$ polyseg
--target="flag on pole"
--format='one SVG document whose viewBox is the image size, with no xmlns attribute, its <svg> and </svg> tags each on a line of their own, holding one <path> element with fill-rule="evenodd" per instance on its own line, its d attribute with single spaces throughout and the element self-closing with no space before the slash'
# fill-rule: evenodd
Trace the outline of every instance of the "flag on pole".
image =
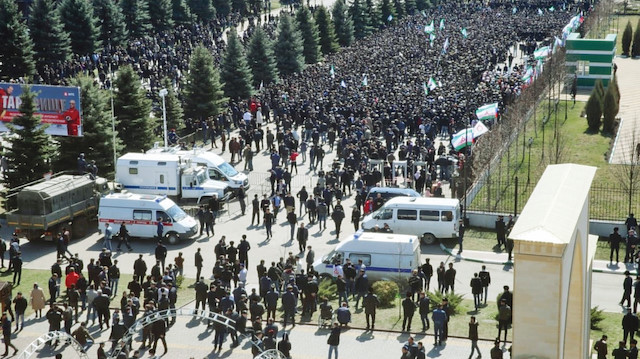
<svg viewBox="0 0 640 359">
<path fill-rule="evenodd" d="M 489 104 L 482 106 L 476 110 L 476 115 L 479 120 L 487 120 L 494 119 L 497 117 L 498 111 L 498 103 L 492 103 L 494 104 Z"/>
<path fill-rule="evenodd" d="M 473 129 L 469 128 L 466 128 L 454 134 L 452 138 L 452 144 L 457 152 L 467 146 L 471 145 L 473 142 Z"/>
<path fill-rule="evenodd" d="M 512 14 L 516 14 L 518 10 L 516 9 L 518 8 L 514 7 L 512 9 Z"/>
<path fill-rule="evenodd" d="M 427 16 L 426 12 L 424 11 L 426 10 L 423 10 L 420 12 L 423 17 L 426 18 Z"/>
<path fill-rule="evenodd" d="M 462 28 L 461 31 L 462 34 L 465 39 L 468 37 L 468 33 L 466 28 Z"/>
<path fill-rule="evenodd" d="M 260 91 L 264 90 L 263 89 L 263 81 L 261 81 L 259 88 Z"/>
<path fill-rule="evenodd" d="M 432 48 L 434 44 L 434 40 L 436 39 L 436 35 L 432 33 L 430 35 L 430 47 Z"/>
<path fill-rule="evenodd" d="M 445 28 L 445 23 L 444 19 L 441 19 L 440 22 L 439 28 L 440 30 L 444 30 Z"/>
<path fill-rule="evenodd" d="M 387 21 L 390 22 L 393 20 L 393 16 L 392 14 L 388 14 L 390 15 L 387 17 Z"/>
<path fill-rule="evenodd" d="M 550 12 L 554 12 L 555 10 L 554 6 L 552 6 L 548 9 Z"/>
<path fill-rule="evenodd" d="M 542 9 L 538 8 L 538 13 L 539 15 L 543 15 L 543 13 Z"/>
<path fill-rule="evenodd" d="M 367 76 L 368 75 L 364 74 L 363 73 L 362 86 L 366 86 L 364 87 L 368 86 L 368 81 Z"/>
<path fill-rule="evenodd" d="M 340 86 L 344 88 L 348 87 L 347 86 L 344 80 L 341 80 Z"/>
<path fill-rule="evenodd" d="M 332 64 L 330 67 L 330 75 L 333 80 L 335 77 L 335 72 L 334 67 Z"/>
<path fill-rule="evenodd" d="M 429 90 L 433 91 L 434 90 L 437 88 L 437 84 L 433 78 L 431 76 L 428 81 L 428 84 Z"/>
<path fill-rule="evenodd" d="M 474 126 L 472 131 L 474 139 L 489 131 L 489 130 L 484 124 L 482 121 L 477 121 L 477 122 Z"/>
<path fill-rule="evenodd" d="M 550 50 L 549 46 L 545 46 L 534 51 L 534 58 L 537 59 L 545 59 L 551 52 L 551 48 Z"/>
<path fill-rule="evenodd" d="M 433 19 L 432 22 L 428 25 L 426 25 L 424 30 L 425 32 L 430 34 L 434 32 L 435 30 L 434 23 Z"/>
<path fill-rule="evenodd" d="M 444 43 L 443 46 L 442 53 L 445 54 L 446 54 L 447 50 L 449 46 L 449 38 L 447 38 Z"/>
<path fill-rule="evenodd" d="M 429 93 L 429 91 L 425 82 L 423 82 L 422 87 L 423 85 L 423 90 L 425 95 L 428 95 Z"/>
</svg>

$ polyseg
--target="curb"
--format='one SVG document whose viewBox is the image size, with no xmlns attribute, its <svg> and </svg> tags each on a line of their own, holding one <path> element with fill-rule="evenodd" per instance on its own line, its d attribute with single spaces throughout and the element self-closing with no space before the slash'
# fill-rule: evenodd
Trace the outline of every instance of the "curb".
<svg viewBox="0 0 640 359">
<path fill-rule="evenodd" d="M 500 261 L 494 260 L 480 259 L 465 257 L 461 255 L 455 254 L 452 251 L 452 250 L 446 247 L 443 244 L 439 243 L 441 250 L 453 257 L 459 258 L 465 261 L 480 263 L 492 264 L 503 265 L 508 265 L 513 266 L 513 262 L 511 261 Z"/>
</svg>

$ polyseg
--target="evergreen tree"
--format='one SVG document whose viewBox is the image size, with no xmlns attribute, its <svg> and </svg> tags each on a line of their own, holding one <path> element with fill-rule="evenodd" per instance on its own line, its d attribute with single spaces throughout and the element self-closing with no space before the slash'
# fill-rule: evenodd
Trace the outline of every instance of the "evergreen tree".
<svg viewBox="0 0 640 359">
<path fill-rule="evenodd" d="M 212 19 L 216 16 L 215 9 L 212 4 L 212 0 L 188 0 L 188 4 L 192 13 L 194 14 L 199 22 L 206 22 Z"/>
<path fill-rule="evenodd" d="M 151 109 L 151 102 L 146 96 L 146 92 L 141 86 L 139 77 L 130 65 L 127 65 L 119 68 L 114 84 L 114 110 L 118 123 L 116 128 L 119 136 L 124 146 L 124 152 L 138 152 L 148 150 L 151 146 L 154 126 L 153 122 L 149 117 Z"/>
<path fill-rule="evenodd" d="M 173 7 L 171 0 L 147 0 L 147 7 L 149 11 L 150 21 L 154 32 L 159 32 L 168 30 L 172 28 L 174 24 L 173 19 Z"/>
<path fill-rule="evenodd" d="M 274 47 L 274 51 L 276 59 L 276 65 L 281 76 L 285 76 L 302 70 L 304 62 L 304 59 L 302 55 L 303 49 L 302 40 L 294 22 L 289 15 L 285 14 L 280 17 L 278 25 L 276 42 Z"/>
<path fill-rule="evenodd" d="M 5 150 L 9 171 L 5 172 L 4 179 L 7 188 L 12 188 L 40 179 L 50 169 L 48 164 L 51 154 L 55 152 L 51 144 L 50 138 L 45 132 L 45 126 L 41 126 L 41 122 L 40 117 L 35 115 L 36 108 L 35 95 L 28 86 L 24 86 L 21 98 L 21 103 L 19 109 L 21 114 L 13 119 L 7 126 L 16 135 L 5 138 L 10 144 Z"/>
<path fill-rule="evenodd" d="M 309 10 L 306 6 L 301 6 L 299 10 L 296 13 L 296 20 L 303 42 L 303 54 L 306 64 L 314 64 L 320 61 L 321 57 L 319 43 L 319 36 L 318 29 L 312 16 Z"/>
<path fill-rule="evenodd" d="M 405 10 L 406 14 L 410 15 L 414 15 L 416 13 L 417 9 L 417 7 L 416 0 L 405 0 Z"/>
<path fill-rule="evenodd" d="M 132 38 L 139 38 L 151 32 L 151 22 L 147 0 L 119 0 L 127 30 Z"/>
<path fill-rule="evenodd" d="M 215 9 L 217 16 L 224 18 L 226 18 L 231 12 L 231 1 L 229 0 L 213 0 L 213 5 Z"/>
<path fill-rule="evenodd" d="M 173 16 L 174 24 L 178 25 L 182 25 L 191 24 L 193 17 L 191 13 L 190 9 L 185 0 L 172 0 L 172 12 Z"/>
<path fill-rule="evenodd" d="M 344 1 L 345 0 L 337 0 L 334 4 L 332 10 L 333 22 L 338 42 L 341 46 L 345 47 L 350 46 L 353 41 L 354 35 L 354 26 L 352 18 L 349 14 L 348 9 Z"/>
<path fill-rule="evenodd" d="M 273 45 L 261 26 L 256 28 L 250 39 L 248 47 L 247 56 L 248 65 L 251 68 L 254 88 L 257 88 L 261 83 L 265 86 L 277 80 L 277 72 L 276 65 L 274 60 Z"/>
<path fill-rule="evenodd" d="M 247 0 L 248 12 L 248 14 L 252 14 L 255 16 L 259 16 L 262 9 L 263 4 L 263 0 Z"/>
<path fill-rule="evenodd" d="M 394 18 L 397 16 L 396 13 L 393 3 L 389 0 L 381 0 L 379 4 L 379 11 L 378 13 L 380 17 L 378 19 L 379 23 L 381 26 L 385 26 L 389 24 L 389 23 L 388 19 L 390 15 Z"/>
<path fill-rule="evenodd" d="M 405 4 L 402 0 L 393 0 L 393 7 L 395 11 L 394 19 L 397 15 L 398 18 L 402 18 L 406 15 Z"/>
<path fill-rule="evenodd" d="M 3 44 L 0 47 L 0 80 L 6 81 L 23 77 L 30 77 L 34 75 L 35 71 L 35 67 L 33 45 L 27 26 L 24 22 L 16 4 L 13 0 L 0 0 L 0 36 L 3 40 Z"/>
<path fill-rule="evenodd" d="M 417 9 L 420 11 L 430 9 L 432 6 L 430 0 L 415 0 Z"/>
<path fill-rule="evenodd" d="M 596 90 L 594 89 L 591 94 L 585 106 L 585 111 L 587 119 L 588 127 L 589 131 L 596 133 L 599 129 L 601 124 L 602 111 L 601 106 Z"/>
<path fill-rule="evenodd" d="M 369 20 L 368 25 L 371 29 L 378 29 L 382 27 L 382 25 L 386 23 L 386 18 L 382 22 L 382 15 L 379 6 L 375 5 L 374 0 L 365 0 L 365 10 L 367 13 L 367 19 Z"/>
<path fill-rule="evenodd" d="M 71 42 L 71 47 L 74 53 L 81 55 L 96 53 L 101 46 L 101 42 L 99 38 L 100 34 L 100 30 L 97 19 L 94 14 L 92 4 L 87 0 L 62 0 L 58 9 L 64 28 L 69 34 Z"/>
<path fill-rule="evenodd" d="M 335 30 L 328 11 L 323 5 L 317 7 L 314 14 L 316 24 L 317 24 L 320 40 L 320 44 L 321 50 L 323 54 L 328 54 L 337 52 L 339 48 L 336 35 Z"/>
<path fill-rule="evenodd" d="M 621 46 L 622 44 L 622 54 L 625 56 L 629 56 L 630 52 L 631 44 L 633 33 L 633 31 L 632 26 L 630 21 L 629 20 L 626 26 L 622 35 Z"/>
<path fill-rule="evenodd" d="M 247 63 L 243 47 L 237 35 L 235 28 L 232 28 L 227 35 L 227 46 L 222 58 L 220 76 L 223 83 L 223 88 L 225 96 L 234 100 L 240 100 L 247 99 L 251 96 L 252 80 L 251 71 Z"/>
<path fill-rule="evenodd" d="M 119 46 L 123 46 L 126 42 L 128 35 L 121 8 L 116 4 L 114 0 L 94 0 L 93 2 L 94 14 L 97 19 L 100 30 L 99 38 L 104 45 Z"/>
<path fill-rule="evenodd" d="M 194 51 L 190 59 L 189 70 L 183 86 L 184 110 L 187 118 L 202 120 L 218 115 L 225 101 L 221 87 L 218 71 L 215 69 L 213 58 L 209 51 L 204 46 L 198 46 Z"/>
<path fill-rule="evenodd" d="M 83 137 L 58 137 L 59 147 L 53 163 L 55 171 L 76 170 L 76 159 L 79 153 L 85 153 L 87 160 L 95 159 L 101 176 L 110 177 L 114 173 L 113 152 L 113 135 L 112 118 L 109 93 L 99 88 L 94 79 L 88 76 L 81 76 L 73 79 L 73 85 L 81 88 Z M 116 153 L 119 153 L 123 145 L 116 136 Z"/>
<path fill-rule="evenodd" d="M 165 101 L 167 121 L 167 126 L 168 130 L 175 129 L 178 134 L 184 127 L 184 115 L 181 103 L 177 95 L 176 90 L 173 85 L 171 79 L 165 78 L 162 82 L 163 87 L 167 89 L 168 93 L 165 97 Z"/>
<path fill-rule="evenodd" d="M 640 18 L 637 23 L 633 38 L 633 44 L 631 52 L 631 56 L 634 57 L 640 56 Z"/>
<path fill-rule="evenodd" d="M 593 92 L 595 93 L 597 101 L 599 102 L 601 111 L 602 111 L 604 102 L 605 90 L 605 89 L 601 80 L 597 79 L 595 82 Z"/>
<path fill-rule="evenodd" d="M 53 0 L 36 0 L 32 5 L 29 23 L 30 34 L 34 45 L 36 66 L 39 72 L 43 71 L 46 64 L 54 65 L 65 61 L 70 58 L 71 51 L 69 35 L 64 30 L 58 13 L 55 9 L 55 4 Z"/>
<path fill-rule="evenodd" d="M 354 0 L 352 4 L 349 9 L 349 13 L 351 18 L 353 22 L 354 34 L 355 38 L 359 39 L 363 38 L 371 33 L 372 29 L 371 20 L 369 17 L 369 12 L 366 7 L 367 5 L 362 3 L 362 0 Z M 338 32 L 339 37 L 341 32 Z"/>
<path fill-rule="evenodd" d="M 615 118 L 619 111 L 618 100 L 616 97 L 616 91 L 614 87 L 612 82 L 608 85 L 604 98 L 603 107 L 603 132 L 612 134 L 615 126 Z"/>
</svg>

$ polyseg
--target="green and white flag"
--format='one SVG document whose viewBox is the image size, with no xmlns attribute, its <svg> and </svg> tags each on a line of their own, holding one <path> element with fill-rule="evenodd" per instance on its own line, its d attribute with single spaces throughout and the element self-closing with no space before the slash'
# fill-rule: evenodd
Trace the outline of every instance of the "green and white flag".
<svg viewBox="0 0 640 359">
<path fill-rule="evenodd" d="M 423 87 L 423 91 L 425 95 L 428 95 L 429 93 L 429 91 L 425 82 L 424 81 L 422 85 Z"/>
<path fill-rule="evenodd" d="M 335 77 L 335 72 L 334 67 L 332 64 L 330 67 L 330 75 L 333 80 Z"/>
<path fill-rule="evenodd" d="M 465 39 L 468 37 L 468 33 L 466 29 L 467 28 L 462 28 L 461 31 L 462 34 Z"/>
<path fill-rule="evenodd" d="M 494 104 L 489 104 L 482 106 L 476 110 L 476 115 L 479 120 L 489 120 L 494 119 L 497 117 L 498 111 L 498 103 L 492 103 Z"/>
<path fill-rule="evenodd" d="M 548 9 L 550 12 L 554 12 L 555 10 L 554 6 L 552 6 Z"/>
<path fill-rule="evenodd" d="M 423 10 L 420 12 L 423 17 L 426 18 L 427 16 L 426 12 L 427 11 Z"/>
<path fill-rule="evenodd" d="M 535 59 L 544 59 L 550 55 L 551 53 L 551 49 L 549 46 L 545 46 L 534 51 L 534 55 Z"/>
<path fill-rule="evenodd" d="M 364 87 L 368 86 L 368 81 L 367 76 L 368 75 L 364 74 L 363 73 L 362 86 L 366 86 Z"/>
<path fill-rule="evenodd" d="M 440 30 L 444 30 L 445 28 L 445 23 L 444 19 L 441 19 L 440 22 L 439 28 Z"/>
<path fill-rule="evenodd" d="M 429 39 L 430 37 L 430 47 L 433 47 L 435 39 L 436 39 L 436 35 L 433 33 L 431 33 Z"/>
<path fill-rule="evenodd" d="M 457 152 L 465 147 L 473 144 L 473 128 L 466 128 L 454 134 L 452 138 L 452 144 Z"/>
<path fill-rule="evenodd" d="M 434 23 L 433 19 L 432 22 L 428 25 L 425 26 L 424 32 L 430 34 L 434 32 L 435 30 Z"/>
<path fill-rule="evenodd" d="M 429 90 L 433 91 L 434 90 L 437 88 L 437 84 L 435 80 L 431 77 L 430 77 L 428 81 L 428 84 Z"/>
</svg>

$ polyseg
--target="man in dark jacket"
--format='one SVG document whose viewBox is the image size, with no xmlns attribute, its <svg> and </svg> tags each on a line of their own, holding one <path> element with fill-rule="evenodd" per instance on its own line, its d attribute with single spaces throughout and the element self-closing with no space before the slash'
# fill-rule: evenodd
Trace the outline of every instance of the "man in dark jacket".
<svg viewBox="0 0 640 359">
<path fill-rule="evenodd" d="M 308 229 L 305 227 L 304 222 L 301 222 L 299 227 L 297 231 L 296 237 L 299 245 L 299 249 L 301 253 L 305 253 L 306 244 L 308 240 Z"/>
<path fill-rule="evenodd" d="M 403 333 L 406 327 L 406 331 L 411 332 L 411 324 L 414 313 L 416 308 L 415 304 L 412 300 L 411 296 L 411 292 L 407 292 L 406 297 L 402 302 L 403 313 L 404 315 L 402 329 Z"/>
<path fill-rule="evenodd" d="M 488 292 L 488 286 L 489 286 L 491 282 L 490 273 L 486 270 L 486 266 L 482 264 L 482 269 L 479 273 L 479 277 L 482 283 L 484 294 L 484 304 L 486 305 L 487 298 Z"/>
<path fill-rule="evenodd" d="M 624 344 L 626 345 L 628 336 L 630 336 L 630 339 L 633 340 L 635 332 L 639 329 L 639 320 L 637 316 L 631 312 L 631 308 L 627 308 L 627 313 L 623 317 L 622 321 L 622 325 L 624 336 Z"/>
<path fill-rule="evenodd" d="M 498 216 L 498 218 L 495 222 L 495 226 L 497 238 L 498 247 L 505 243 L 506 231 L 506 227 L 503 216 Z"/>
<path fill-rule="evenodd" d="M 445 292 L 448 293 L 450 289 L 453 294 L 454 290 L 455 280 L 456 271 L 453 267 L 453 263 L 449 263 L 449 268 L 445 271 L 444 275 L 445 283 Z"/>
<path fill-rule="evenodd" d="M 141 254 L 140 254 L 138 259 L 134 261 L 134 273 L 138 278 L 141 285 L 144 281 L 145 276 L 146 278 L 147 267 L 146 263 L 143 259 L 143 255 Z"/>
<path fill-rule="evenodd" d="M 483 288 L 482 284 L 482 280 L 479 278 L 478 273 L 474 273 L 474 277 L 470 280 L 470 285 L 474 299 L 474 304 L 476 312 L 481 303 L 481 299 Z"/>
<path fill-rule="evenodd" d="M 373 292 L 373 288 L 369 287 L 368 293 L 363 299 L 363 306 L 365 310 L 366 322 L 367 324 L 366 329 L 369 330 L 370 326 L 372 330 L 375 329 L 376 308 L 380 306 L 380 302 L 377 296 Z"/>
<path fill-rule="evenodd" d="M 610 264 L 612 264 L 613 255 L 615 250 L 616 258 L 616 264 L 618 264 L 619 260 L 619 251 L 620 243 L 622 240 L 622 238 L 619 233 L 618 234 L 619 229 L 618 227 L 614 227 L 614 231 L 610 234 L 609 238 L 610 246 Z"/>
<path fill-rule="evenodd" d="M 163 242 L 159 240 L 155 249 L 155 255 L 156 261 L 160 261 L 162 265 L 162 270 L 163 272 L 166 267 L 165 266 L 165 261 L 167 254 L 167 248 L 161 243 Z"/>
<path fill-rule="evenodd" d="M 623 306 L 625 301 L 627 302 L 626 306 L 631 306 L 631 295 L 632 285 L 633 281 L 628 270 L 624 272 L 625 278 L 623 282 L 623 290 L 624 290 L 622 299 L 620 303 L 619 304 Z"/>
<path fill-rule="evenodd" d="M 265 298 L 265 302 L 267 309 L 267 319 L 271 318 L 275 319 L 278 300 L 279 298 L 279 294 L 275 287 L 275 284 L 272 284 L 271 287 L 264 297 Z"/>
<path fill-rule="evenodd" d="M 419 296 L 418 306 L 419 308 L 419 312 L 422 324 L 422 331 L 424 332 L 430 328 L 430 323 L 428 317 L 430 310 L 430 299 L 426 296 L 425 292 L 421 292 Z"/>
<path fill-rule="evenodd" d="M 286 328 L 288 318 L 290 318 L 294 327 L 295 325 L 295 318 L 296 300 L 295 295 L 293 292 L 293 286 L 288 284 L 286 292 L 282 296 L 282 305 L 284 312 L 284 321 L 283 328 Z"/>
<path fill-rule="evenodd" d="M 360 270 L 360 275 L 356 278 L 355 283 L 355 291 L 357 294 L 356 302 L 355 307 L 357 310 L 360 299 L 365 296 L 369 288 L 368 277 L 365 272 L 365 270 Z"/>
</svg>

